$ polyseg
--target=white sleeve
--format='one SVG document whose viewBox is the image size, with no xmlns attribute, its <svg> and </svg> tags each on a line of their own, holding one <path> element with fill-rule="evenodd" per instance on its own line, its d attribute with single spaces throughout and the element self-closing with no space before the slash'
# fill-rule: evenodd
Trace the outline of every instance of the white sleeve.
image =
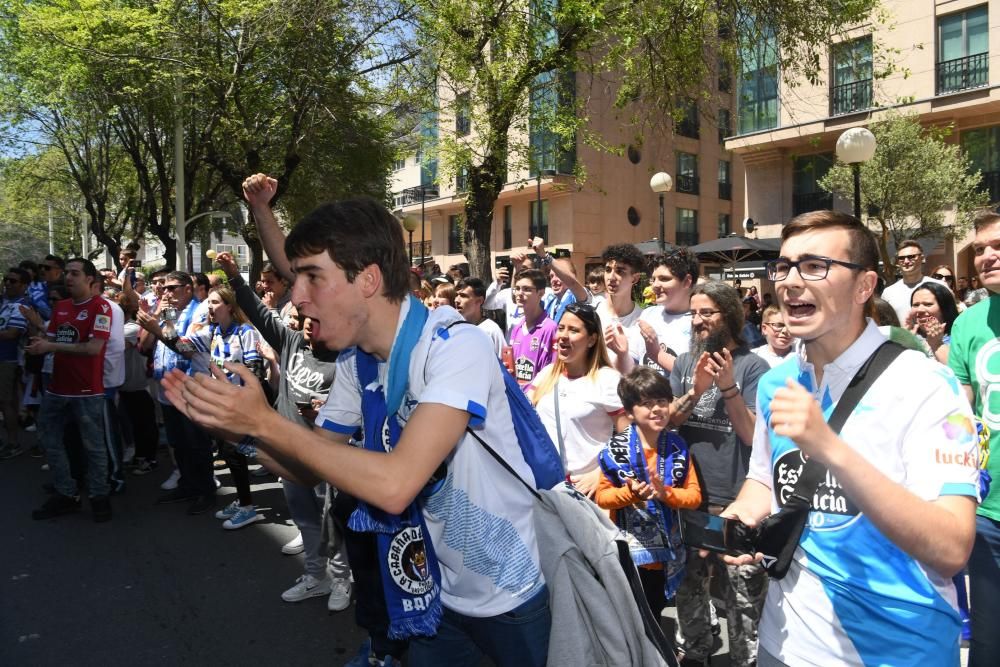
<svg viewBox="0 0 1000 667">
<path fill-rule="evenodd" d="M 755 480 L 769 488 L 773 488 L 771 456 L 771 449 L 768 430 L 765 417 L 769 412 L 764 412 L 760 403 L 761 394 L 757 393 L 756 416 L 754 434 L 748 472 L 745 478 Z"/>
<path fill-rule="evenodd" d="M 442 333 L 430 345 L 427 359 L 422 371 L 424 384 L 417 399 L 419 403 L 436 403 L 466 411 L 470 414 L 470 426 L 477 426 L 486 420 L 491 382 L 499 372 L 499 367 L 490 337 L 476 326 L 456 326 Z"/>
<path fill-rule="evenodd" d="M 599 372 L 598 378 L 599 388 L 601 395 L 601 401 L 604 406 L 605 410 L 608 414 L 614 415 L 623 411 L 623 405 L 618 392 L 618 385 L 621 379 L 621 375 L 615 370 L 611 368 L 602 368 Z"/>
<path fill-rule="evenodd" d="M 326 402 L 319 411 L 315 424 L 323 429 L 342 434 L 353 434 L 362 423 L 361 389 L 358 384 L 354 349 L 342 352 L 337 360 L 334 380 Z"/>
</svg>

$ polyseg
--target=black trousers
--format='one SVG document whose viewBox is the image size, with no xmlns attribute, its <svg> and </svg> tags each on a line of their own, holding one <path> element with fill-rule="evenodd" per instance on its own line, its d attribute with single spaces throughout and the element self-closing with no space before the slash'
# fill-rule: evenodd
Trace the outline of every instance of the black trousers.
<svg viewBox="0 0 1000 667">
<path fill-rule="evenodd" d="M 177 488 L 185 492 L 205 496 L 215 495 L 216 491 L 213 466 L 212 441 L 207 432 L 202 429 L 171 405 L 164 404 L 162 407 L 168 442 L 173 449 L 180 476 Z"/>
<path fill-rule="evenodd" d="M 118 391 L 120 412 L 125 413 L 131 425 L 135 446 L 135 456 L 152 462 L 156 460 L 159 435 L 153 400 L 148 391 L 144 389 L 137 391 Z"/>
<path fill-rule="evenodd" d="M 247 457 L 236 450 L 235 446 L 228 442 L 220 441 L 219 447 L 222 457 L 227 463 L 233 483 L 237 491 L 238 500 L 241 506 L 248 506 L 253 504 Z"/>
</svg>

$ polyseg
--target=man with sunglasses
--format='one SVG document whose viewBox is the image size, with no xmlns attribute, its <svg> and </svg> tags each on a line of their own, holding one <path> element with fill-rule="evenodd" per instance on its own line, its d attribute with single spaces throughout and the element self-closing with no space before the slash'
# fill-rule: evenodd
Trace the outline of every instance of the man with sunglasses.
<svg viewBox="0 0 1000 667">
<path fill-rule="evenodd" d="M 936 282 L 949 287 L 944 281 L 923 275 L 924 255 L 920 244 L 914 240 L 905 240 L 898 246 L 896 258 L 896 265 L 900 279 L 883 290 L 881 297 L 891 305 L 896 312 L 900 322 L 905 323 L 911 307 L 911 295 L 924 282 Z"/>
<path fill-rule="evenodd" d="M 958 665 L 960 621 L 951 577 L 964 566 L 972 546 L 977 490 L 977 442 L 971 411 L 952 372 L 917 351 L 906 350 L 875 380 L 837 433 L 826 423 L 860 368 L 886 340 L 865 313 L 876 288 L 878 255 L 872 233 L 855 217 L 831 211 L 816 211 L 797 216 L 782 229 L 781 256 L 767 266 L 789 331 L 804 342 L 794 360 L 772 369 L 759 382 L 757 415 L 749 473 L 738 497 L 722 514 L 753 526 L 783 506 L 795 491 L 806 457 L 823 465 L 825 474 L 812 494 L 807 522 L 785 577 L 771 580 L 759 628 L 758 665 Z M 763 555 L 726 557 L 730 564 L 758 562 Z"/>
</svg>

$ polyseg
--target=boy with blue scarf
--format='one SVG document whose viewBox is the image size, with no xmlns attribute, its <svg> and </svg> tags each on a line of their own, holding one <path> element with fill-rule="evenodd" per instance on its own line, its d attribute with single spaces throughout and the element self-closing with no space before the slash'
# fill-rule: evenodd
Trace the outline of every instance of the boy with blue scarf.
<svg viewBox="0 0 1000 667">
<path fill-rule="evenodd" d="M 686 552 L 682 544 L 675 510 L 699 508 L 702 498 L 700 484 L 686 444 L 677 433 L 667 430 L 673 397 L 669 381 L 650 367 L 639 367 L 619 382 L 618 393 L 631 424 L 626 431 L 614 435 L 608 445 L 599 455 L 599 463 L 604 473 L 595 496 L 596 505 L 612 511 L 612 519 L 625 535 L 651 610 L 658 617 L 668 600 L 673 598 L 683 576 Z"/>
</svg>

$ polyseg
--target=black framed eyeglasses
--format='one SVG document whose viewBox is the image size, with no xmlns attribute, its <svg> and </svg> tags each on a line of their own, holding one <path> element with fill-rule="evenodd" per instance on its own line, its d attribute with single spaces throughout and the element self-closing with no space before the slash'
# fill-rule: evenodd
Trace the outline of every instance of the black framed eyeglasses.
<svg viewBox="0 0 1000 667">
<path fill-rule="evenodd" d="M 689 314 L 693 320 L 696 316 L 697 317 L 703 320 L 708 319 L 722 312 L 721 310 L 715 309 L 701 309 L 699 310 L 693 310 L 689 311 Z"/>
<path fill-rule="evenodd" d="M 770 261 L 766 264 L 767 278 L 774 282 L 786 279 L 793 268 L 797 269 L 802 279 L 809 281 L 818 281 L 826 278 L 832 265 L 836 264 L 853 270 L 864 271 L 867 267 L 854 263 L 822 256 L 805 254 L 795 261 L 782 257 Z"/>
</svg>

